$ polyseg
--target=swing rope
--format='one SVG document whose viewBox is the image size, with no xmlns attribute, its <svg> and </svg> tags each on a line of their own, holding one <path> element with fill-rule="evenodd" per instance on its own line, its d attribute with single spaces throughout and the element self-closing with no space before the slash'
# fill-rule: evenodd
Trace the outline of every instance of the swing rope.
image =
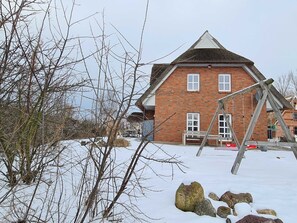
<svg viewBox="0 0 297 223">
<path fill-rule="evenodd" d="M 243 135 L 245 135 L 246 131 L 245 115 L 245 105 L 244 107 L 245 101 L 243 93 L 242 96 L 242 112 L 243 126 Z"/>
</svg>

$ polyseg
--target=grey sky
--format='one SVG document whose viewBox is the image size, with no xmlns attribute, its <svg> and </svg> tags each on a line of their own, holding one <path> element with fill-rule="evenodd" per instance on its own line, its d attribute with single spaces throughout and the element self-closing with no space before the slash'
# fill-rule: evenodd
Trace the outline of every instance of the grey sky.
<svg viewBox="0 0 297 223">
<path fill-rule="evenodd" d="M 149 61 L 163 56 L 177 48 L 182 46 L 178 51 L 157 62 L 170 62 L 188 48 L 207 30 L 226 48 L 231 51 L 239 54 L 253 61 L 258 69 L 267 77 L 271 77 L 276 79 L 278 75 L 286 74 L 290 71 L 296 71 L 297 67 L 297 0 L 291 0 L 182 0 L 150 0 L 149 7 L 149 11 L 144 40 L 144 60 Z M 111 23 L 119 29 L 126 37 L 134 43 L 137 43 L 143 20 L 146 2 L 145 0 L 78 0 L 80 5 L 77 9 L 80 16 L 86 15 L 93 12 L 100 12 L 105 11 L 105 17 L 106 23 Z"/>
</svg>

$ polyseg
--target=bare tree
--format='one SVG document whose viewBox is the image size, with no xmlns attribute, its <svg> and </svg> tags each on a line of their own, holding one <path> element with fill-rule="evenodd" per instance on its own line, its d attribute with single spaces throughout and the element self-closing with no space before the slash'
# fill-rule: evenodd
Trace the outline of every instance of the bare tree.
<svg viewBox="0 0 297 223">
<path fill-rule="evenodd" d="M 126 151 L 130 156 L 124 160 L 120 155 L 122 151 L 115 146 L 118 139 L 122 122 L 141 90 L 137 85 L 144 79 L 141 68 L 147 64 L 142 61 L 143 39 L 148 8 L 147 4 L 144 19 L 144 24 L 141 30 L 138 46 L 129 42 L 121 32 L 113 27 L 116 34 L 108 35 L 105 29 L 104 18 L 101 26 L 97 23 L 99 30 L 92 29 L 92 35 L 86 39 L 93 41 L 95 47 L 92 53 L 85 51 L 84 42 L 71 36 L 71 28 L 80 21 L 72 21 L 75 0 L 70 8 L 65 8 L 62 1 L 25 0 L 13 1 L 1 1 L 0 12 L 0 32 L 3 37 L 0 43 L 0 147 L 4 154 L 1 158 L 1 173 L 10 189 L 0 196 L 0 205 L 8 212 L 2 214 L 6 221 L 33 222 L 87 222 L 106 219 L 119 221 L 126 216 L 132 217 L 138 221 L 149 219 L 133 201 L 147 189 L 142 186 L 144 169 L 150 168 L 149 162 L 157 162 L 175 165 L 179 168 L 182 164 L 176 158 L 169 155 L 158 146 L 153 150 L 146 150 L 148 143 L 145 137 L 130 149 Z M 93 107 L 90 112 L 94 121 L 95 129 L 89 129 L 90 143 L 83 147 L 75 149 L 81 151 L 74 161 L 69 155 L 74 152 L 60 142 L 68 113 L 67 96 L 81 86 L 91 91 L 94 96 L 83 95 L 92 99 Z M 78 79 L 77 66 L 84 66 L 88 79 L 87 83 Z M 63 185 L 72 178 L 71 190 Z M 160 158 L 154 156 L 159 150 L 165 155 Z M 73 169 L 79 169 L 74 177 L 70 173 Z M 34 206 L 34 201 L 42 203 L 39 207 Z M 93 63 L 97 68 L 96 77 L 94 74 Z M 21 184 L 29 185 L 27 190 Z M 27 192 L 20 194 L 19 189 Z M 75 213 L 69 214 L 74 207 Z M 103 129 L 106 134 L 102 138 Z M 62 15 L 58 13 L 60 7 Z M 73 178 L 79 178 L 78 182 Z M 157 171 L 152 171 L 158 175 Z"/>
<path fill-rule="evenodd" d="M 281 94 L 285 97 L 296 95 L 297 95 L 297 78 L 296 74 L 292 71 L 291 71 L 287 74 L 285 74 L 281 76 L 279 76 L 276 82 L 276 84 L 275 86 Z"/>
<path fill-rule="evenodd" d="M 70 38 L 70 30 L 73 24 L 72 20 L 73 6 L 67 16 L 63 9 L 65 26 L 62 31 L 58 18 L 50 14 L 52 7 L 56 7 L 56 2 L 51 1 L 47 2 L 36 0 L 22 0 L 18 1 L 1 1 L 0 11 L 1 21 L 1 28 L 0 32 L 2 36 L 0 44 L 0 104 L 1 108 L 0 147 L 4 154 L 2 160 L 6 167 L 1 172 L 12 186 L 19 180 L 27 184 L 32 183 L 36 178 L 47 152 L 54 148 L 55 142 L 59 141 L 63 127 L 64 113 L 63 106 L 68 93 L 80 86 L 73 75 L 77 75 L 74 68 L 79 63 L 77 59 L 68 56 L 73 53 L 75 39 Z"/>
<path fill-rule="evenodd" d="M 144 191 L 145 189 L 142 185 L 142 174 L 145 168 L 150 168 L 146 165 L 148 160 L 165 163 L 172 165 L 181 165 L 176 158 L 169 156 L 165 158 L 154 158 L 154 152 L 145 150 L 148 143 L 146 135 L 133 150 L 129 159 L 118 163 L 118 153 L 115 147 L 115 143 L 118 138 L 122 121 L 126 118 L 129 110 L 139 95 L 138 85 L 145 78 L 141 68 L 147 64 L 142 61 L 143 39 L 148 9 L 147 4 L 144 20 L 139 39 L 139 43 L 137 47 L 127 40 L 123 34 L 113 26 L 116 31 L 118 41 L 114 45 L 112 40 L 114 36 L 106 34 L 104 19 L 102 25 L 98 24 L 101 34 L 99 38 L 95 38 L 95 30 L 92 31 L 97 54 L 93 55 L 97 65 L 97 77 L 94 79 L 94 74 L 89 71 L 89 66 L 85 60 L 85 67 L 90 79 L 90 88 L 94 94 L 94 107 L 92 111 L 93 116 L 98 129 L 102 128 L 106 129 L 106 136 L 98 140 L 99 135 L 95 132 L 88 148 L 88 155 L 87 160 L 83 168 L 81 181 L 85 182 L 88 177 L 86 175 L 89 169 L 93 169 L 92 180 L 91 184 L 82 184 L 79 189 L 81 200 L 80 198 L 78 208 L 74 222 L 82 222 L 99 219 L 111 219 L 119 221 L 126 215 L 132 216 L 139 221 L 145 220 L 145 216 L 138 207 L 132 201 L 138 196 L 136 191 Z M 81 44 L 81 54 L 84 48 Z M 124 197 L 129 203 L 123 201 Z"/>
</svg>

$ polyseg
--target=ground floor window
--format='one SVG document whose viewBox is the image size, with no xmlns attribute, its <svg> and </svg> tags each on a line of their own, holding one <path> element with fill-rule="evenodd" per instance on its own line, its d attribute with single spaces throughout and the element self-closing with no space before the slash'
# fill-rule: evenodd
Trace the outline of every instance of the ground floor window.
<svg viewBox="0 0 297 223">
<path fill-rule="evenodd" d="M 200 114 L 198 113 L 187 113 L 187 131 L 199 131 L 200 129 Z"/>
<path fill-rule="evenodd" d="M 297 135 L 297 126 L 295 126 L 294 129 L 294 135 Z"/>
<path fill-rule="evenodd" d="M 232 136 L 231 132 L 223 115 L 224 114 L 220 114 L 218 118 L 218 124 L 219 136 L 220 134 L 223 138 L 227 139 L 231 139 L 232 137 Z M 231 118 L 231 114 L 227 114 L 227 116 L 229 119 L 230 125 L 232 122 Z"/>
</svg>

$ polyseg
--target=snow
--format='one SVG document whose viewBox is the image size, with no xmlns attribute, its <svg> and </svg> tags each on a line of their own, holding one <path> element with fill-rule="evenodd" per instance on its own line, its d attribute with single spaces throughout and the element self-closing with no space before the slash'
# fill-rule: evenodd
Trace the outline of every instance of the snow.
<svg viewBox="0 0 297 223">
<path fill-rule="evenodd" d="M 163 145 L 163 147 L 168 153 L 178 155 L 187 167 L 184 172 L 176 171 L 173 178 L 165 180 L 153 177 L 147 183 L 154 185 L 162 192 L 156 193 L 149 193 L 146 198 L 140 199 L 139 204 L 148 215 L 154 218 L 159 218 L 161 222 L 191 222 L 200 223 L 211 222 L 226 223 L 225 219 L 219 217 L 215 218 L 206 216 L 201 217 L 192 213 L 179 211 L 174 204 L 174 200 L 175 192 L 181 183 L 189 183 L 193 181 L 197 181 L 203 186 L 206 198 L 210 192 L 214 192 L 220 197 L 224 192 L 229 191 L 236 193 L 244 193 L 248 192 L 252 194 L 254 201 L 251 206 L 249 211 L 266 208 L 273 209 L 277 212 L 278 216 L 283 222 L 290 223 L 296 222 L 295 218 L 295 213 L 297 205 L 297 162 L 292 151 L 274 151 L 262 152 L 258 150 L 248 150 L 245 154 L 245 158 L 243 159 L 237 175 L 231 174 L 231 168 L 237 154 L 237 151 L 216 150 L 210 147 L 204 148 L 200 157 L 195 157 L 199 146 Z M 212 202 L 215 208 L 221 205 L 227 205 L 222 202 Z M 165 172 L 170 170 L 164 169 L 160 170 Z"/>
<path fill-rule="evenodd" d="M 161 158 L 169 154 L 183 163 L 182 172 L 178 167 L 163 163 L 157 163 L 151 160 L 143 160 L 149 164 L 147 169 L 142 171 L 143 186 L 151 190 L 143 190 L 144 196 L 138 196 L 135 205 L 151 218 L 150 222 L 165 223 L 185 222 L 190 223 L 203 223 L 207 222 L 216 223 L 223 223 L 227 221 L 219 217 L 199 216 L 193 213 L 180 211 L 175 206 L 175 192 L 181 183 L 189 184 L 194 181 L 198 182 L 204 187 L 205 198 L 211 192 L 216 193 L 219 197 L 228 190 L 234 193 L 251 193 L 254 200 L 252 204 L 240 204 L 235 207 L 240 215 L 244 215 L 259 209 L 274 209 L 282 221 L 288 223 L 295 223 L 297 202 L 297 162 L 292 151 L 281 151 L 271 150 L 264 152 L 257 150 L 247 150 L 236 176 L 230 172 L 237 153 L 236 151 L 218 150 L 212 147 L 204 147 L 200 157 L 195 157 L 199 146 L 148 144 L 145 154 L 154 153 L 154 157 Z M 37 191 L 37 197 L 33 203 L 36 213 L 46 205 L 42 197 L 47 196 L 48 200 L 52 200 L 51 207 L 61 199 L 62 194 L 65 201 L 61 206 L 57 207 L 57 211 L 64 210 L 64 216 L 74 216 L 76 212 L 72 211 L 77 203 L 76 197 L 80 182 L 81 169 L 87 161 L 87 149 L 80 146 L 79 142 L 65 142 L 68 146 L 67 154 L 61 157 L 61 163 L 65 162 L 59 170 L 54 165 L 51 174 L 47 175 L 46 185 L 54 185 L 64 193 L 51 194 L 44 185 Z M 138 139 L 131 139 L 131 146 L 127 149 L 119 147 L 116 151 L 116 160 L 121 162 L 129 158 L 139 143 Z M 34 187 L 23 186 L 23 190 L 19 190 L 18 200 L 33 193 Z M 10 219 L 7 214 L 12 209 L 4 202 L 0 209 L 0 217 Z M 0 198 L 9 189 L 0 180 Z M 227 206 L 224 202 L 210 200 L 215 208 L 222 205 Z M 240 217 L 232 217 L 232 222 L 236 222 Z M 89 174 L 85 183 L 92 182 Z M 124 218 L 123 222 L 133 222 L 128 218 Z M 71 222 L 70 218 L 66 218 L 65 222 Z M 162 147 L 163 152 L 156 149 Z"/>
</svg>

